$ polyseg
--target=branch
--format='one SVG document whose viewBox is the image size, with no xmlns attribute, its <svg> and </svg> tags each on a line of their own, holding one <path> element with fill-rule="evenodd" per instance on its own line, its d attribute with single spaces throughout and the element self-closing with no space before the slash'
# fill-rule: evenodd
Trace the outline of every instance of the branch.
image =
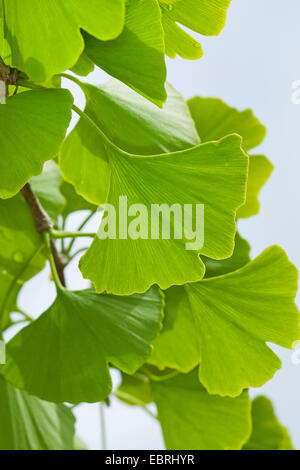
<svg viewBox="0 0 300 470">
<path fill-rule="evenodd" d="M 37 232 L 40 233 L 53 229 L 53 223 L 41 204 L 37 197 L 33 191 L 29 183 L 27 183 L 22 189 L 21 191 L 29 207 L 33 217 Z M 51 249 L 55 264 L 56 268 L 60 281 L 63 286 L 66 286 L 64 271 L 65 266 L 68 264 L 68 257 L 58 251 L 54 241 L 51 239 L 50 243 L 51 245 Z"/>
</svg>

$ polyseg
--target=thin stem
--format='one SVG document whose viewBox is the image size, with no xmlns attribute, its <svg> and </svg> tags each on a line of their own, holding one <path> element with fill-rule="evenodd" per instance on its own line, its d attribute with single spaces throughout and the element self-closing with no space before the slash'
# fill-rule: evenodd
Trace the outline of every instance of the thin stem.
<svg viewBox="0 0 300 470">
<path fill-rule="evenodd" d="M 83 227 L 84 228 L 94 215 L 95 213 L 95 211 L 92 211 L 83 221 L 78 228 L 77 232 L 78 231 L 82 231 Z M 66 250 L 66 253 L 70 253 L 71 250 L 76 240 L 76 238 L 73 238 L 73 239 L 69 245 Z"/>
<path fill-rule="evenodd" d="M 52 238 L 56 239 L 75 238 L 86 237 L 90 238 L 94 238 L 96 235 L 96 233 L 75 232 L 67 232 L 51 229 L 50 232 Z"/>
<path fill-rule="evenodd" d="M 43 233 L 43 237 L 45 242 L 48 253 L 48 258 L 50 265 L 53 278 L 55 284 L 57 289 L 57 291 L 62 291 L 65 289 L 60 280 L 57 270 L 54 258 L 52 251 L 50 233 L 49 231 L 44 231 Z"/>
<path fill-rule="evenodd" d="M 101 450 L 107 450 L 107 440 L 106 431 L 105 412 L 105 404 L 102 402 L 100 402 L 99 405 L 100 422 L 101 442 Z"/>
<path fill-rule="evenodd" d="M 19 313 L 25 317 L 25 320 L 21 320 L 24 321 L 34 322 L 34 319 L 25 312 L 18 307 L 16 307 L 15 310 L 16 313 Z"/>
</svg>

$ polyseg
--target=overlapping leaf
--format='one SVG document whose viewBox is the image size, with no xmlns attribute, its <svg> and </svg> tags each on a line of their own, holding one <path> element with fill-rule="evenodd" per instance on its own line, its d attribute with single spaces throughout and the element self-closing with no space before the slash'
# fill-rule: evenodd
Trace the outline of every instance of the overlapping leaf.
<svg viewBox="0 0 300 470">
<path fill-rule="evenodd" d="M 276 416 L 273 407 L 272 402 L 265 397 L 259 396 L 254 399 L 252 403 L 252 421 L 253 429 L 249 441 L 244 446 L 244 450 L 292 450 L 293 446 L 286 428 L 281 425 Z"/>
<path fill-rule="evenodd" d="M 0 200 L 0 242 L 1 246 L 0 259 L 0 332 L 9 325 L 9 315 L 15 308 L 18 293 L 24 283 L 40 271 L 45 266 L 45 257 L 43 253 L 43 246 L 41 236 L 36 232 L 32 216 L 25 201 L 20 194 L 8 200 Z"/>
<path fill-rule="evenodd" d="M 201 258 L 205 265 L 206 270 L 205 275 L 206 278 L 214 277 L 229 273 L 234 271 L 246 265 L 250 260 L 250 246 L 246 240 L 244 239 L 237 233 L 235 239 L 235 245 L 234 250 L 232 256 L 226 259 L 222 260 L 215 260 L 202 256 Z"/>
<path fill-rule="evenodd" d="M 123 150 L 133 154 L 149 155 L 186 149 L 199 143 L 199 139 L 193 122 L 183 98 L 173 87 L 168 86 L 168 99 L 163 110 L 161 110 L 116 80 L 110 80 L 106 85 L 97 88 L 93 86 L 83 84 L 79 82 L 86 96 L 87 102 L 85 112 L 102 131 L 116 144 Z M 102 204 L 106 201 L 110 178 L 109 155 L 102 137 L 92 125 L 84 119 L 80 119 L 79 123 L 69 136 L 64 144 L 60 153 L 60 166 L 65 179 L 74 185 L 77 192 L 96 204 Z"/>
<path fill-rule="evenodd" d="M 165 34 L 165 44 L 166 54 L 172 58 L 177 54 L 186 59 L 198 59 L 203 55 L 203 51 L 199 43 L 182 29 L 178 24 L 182 25 L 198 33 L 209 36 L 214 36 L 219 34 L 223 28 L 225 23 L 227 11 L 231 0 L 199 0 L 196 2 L 193 0 L 159 0 L 162 12 L 162 22 Z"/>
<path fill-rule="evenodd" d="M 15 388 L 7 382 L 0 375 L 0 450 L 73 450 L 73 445 L 75 432 L 74 425 L 75 420 L 70 410 L 64 405 L 59 405 L 43 401 L 24 392 Z"/>
<path fill-rule="evenodd" d="M 45 164 L 43 171 L 40 175 L 32 178 L 30 182 L 32 188 L 35 193 L 43 207 L 46 211 L 53 221 L 57 221 L 58 216 L 63 210 L 67 202 L 60 191 L 63 180 L 59 170 L 56 164 L 52 161 Z"/>
<path fill-rule="evenodd" d="M 213 396 L 208 394 L 197 378 L 197 373 L 193 372 L 187 375 L 179 375 L 164 381 L 152 382 L 151 387 L 158 412 L 158 418 L 161 424 L 167 449 L 176 450 L 215 450 L 240 449 L 248 438 L 251 431 L 250 404 L 247 392 L 242 393 L 239 397 L 235 398 Z"/>
<path fill-rule="evenodd" d="M 124 30 L 118 38 L 112 41 L 101 41 L 90 35 L 85 35 L 86 53 L 93 62 L 112 76 L 120 80 L 158 105 L 161 106 L 167 97 L 165 89 L 166 71 L 164 56 L 164 39 L 160 11 L 159 7 L 156 0 L 127 0 L 126 7 L 126 17 Z"/>
<path fill-rule="evenodd" d="M 203 142 L 219 139 L 229 134 L 236 133 L 240 135 L 243 139 L 243 148 L 248 151 L 259 145 L 264 139 L 266 132 L 265 128 L 253 114 L 249 109 L 241 112 L 234 108 L 230 107 L 219 99 L 196 97 L 188 101 L 189 108 L 196 125 L 197 130 Z M 251 155 L 249 159 L 249 169 L 247 189 L 247 196 L 245 204 L 237 211 L 237 218 L 246 218 L 254 215 L 259 212 L 259 207 L 258 196 L 259 192 L 272 173 L 273 166 L 265 156 L 261 155 Z"/>
<path fill-rule="evenodd" d="M 72 403 L 101 401 L 111 393 L 111 381 L 107 364 L 112 364 L 128 373 L 133 373 L 145 362 L 151 351 L 150 343 L 159 332 L 161 325 L 163 299 L 157 288 L 153 288 L 145 294 L 128 297 L 117 297 L 105 294 L 99 295 L 92 290 L 76 292 L 63 291 L 59 293 L 53 305 L 36 321 L 17 334 L 7 345 L 7 365 L 2 367 L 2 372 L 8 380 L 16 386 L 44 399 L 55 402 L 68 402 Z"/>
<path fill-rule="evenodd" d="M 71 117 L 72 95 L 66 90 L 58 90 L 51 89 L 45 90 L 28 91 L 8 98 L 6 104 L 0 107 L 0 145 L 1 149 L 0 172 L 1 176 L 0 189 L 0 198 L 8 198 L 14 196 L 31 177 L 42 172 L 44 162 L 54 157 L 64 137 Z"/>
<path fill-rule="evenodd" d="M 265 343 L 274 343 L 287 348 L 292 348 L 293 342 L 300 338 L 299 313 L 294 302 L 297 289 L 298 271 L 289 261 L 283 250 L 278 247 L 272 247 L 242 268 L 230 274 L 205 280 L 200 282 L 170 289 L 166 297 L 166 316 L 163 332 L 154 344 L 154 352 L 150 362 L 160 367 L 170 367 L 186 372 L 192 369 L 199 363 L 199 378 L 209 393 L 234 396 L 239 395 L 244 388 L 261 386 L 275 374 L 282 364 L 279 359 Z"/>
<path fill-rule="evenodd" d="M 4 10 L 4 33 L 11 49 L 11 64 L 29 75 L 33 81 L 42 82 L 54 75 L 72 67 L 77 61 L 84 48 L 84 43 L 81 33 L 80 28 L 103 40 L 110 40 L 117 37 L 121 32 L 124 26 L 125 0 L 89 0 L 88 6 L 84 7 L 81 0 L 53 0 L 49 2 L 42 2 L 38 0 L 3 0 Z"/>
</svg>

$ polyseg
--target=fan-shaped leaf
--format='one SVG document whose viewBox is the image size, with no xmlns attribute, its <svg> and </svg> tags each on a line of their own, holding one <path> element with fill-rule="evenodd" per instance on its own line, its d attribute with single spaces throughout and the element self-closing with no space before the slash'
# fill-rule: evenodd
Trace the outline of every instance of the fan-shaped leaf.
<svg viewBox="0 0 300 470">
<path fill-rule="evenodd" d="M 161 107 L 167 96 L 164 86 L 166 78 L 166 70 L 164 56 L 164 37 L 161 22 L 160 10 L 156 0 L 127 0 L 126 7 L 126 17 L 124 30 L 118 38 L 112 41 L 101 41 L 90 35 L 85 36 L 86 49 L 85 50 L 89 58 L 98 66 L 112 76 L 120 80 Z"/>
<path fill-rule="evenodd" d="M 187 34 L 178 24 L 182 25 L 194 31 L 204 35 L 213 36 L 218 35 L 224 27 L 227 11 L 231 0 L 199 0 L 196 2 L 193 0 L 159 0 L 162 12 L 162 22 L 165 33 L 165 46 L 167 55 L 173 58 L 177 54 L 186 59 L 199 59 L 203 54 L 200 44 Z"/>
<path fill-rule="evenodd" d="M 251 431 L 250 404 L 247 392 L 242 393 L 238 398 L 221 397 L 209 395 L 197 379 L 197 373 L 193 372 L 187 375 L 179 375 L 164 381 L 152 382 L 151 387 L 158 410 L 158 418 L 161 424 L 167 449 L 205 450 L 240 449 L 248 438 Z"/>
<path fill-rule="evenodd" d="M 55 74 L 60 73 L 74 65 L 77 61 L 84 48 L 84 42 L 79 28 L 81 28 L 99 39 L 110 40 L 116 37 L 121 33 L 124 24 L 125 6 L 124 0 L 89 0 L 88 6 L 84 6 L 81 0 L 53 0 L 49 2 L 42 2 L 38 0 L 4 0 L 4 32 L 12 52 L 12 65 L 25 72 L 34 81 L 43 82 Z"/>
<path fill-rule="evenodd" d="M 292 450 L 293 446 L 289 437 L 287 429 L 281 425 L 276 416 L 273 407 L 272 402 L 265 397 L 259 396 L 254 399 L 252 403 L 252 420 L 253 426 L 252 433 L 248 442 L 244 446 L 244 450 Z"/>
<path fill-rule="evenodd" d="M 92 290 L 76 292 L 63 291 L 58 293 L 56 301 L 39 319 L 22 330 L 7 344 L 7 365 L 2 367 L 2 373 L 16 386 L 44 399 L 55 402 L 68 402 L 72 403 L 101 401 L 109 395 L 112 386 L 108 366 L 111 363 L 127 373 L 133 373 L 145 362 L 151 351 L 150 343 L 160 330 L 161 324 L 163 300 L 157 288 L 153 288 L 145 294 L 128 297 L 117 297 L 105 294 L 99 295 Z"/>
<path fill-rule="evenodd" d="M 1 149 L 0 172 L 1 176 L 0 189 L 0 198 L 8 198 L 14 196 L 31 177 L 42 172 L 44 162 L 54 157 L 65 135 L 71 117 L 72 95 L 66 90 L 59 90 L 49 89 L 25 92 L 7 99 L 7 104 L 0 106 L 0 145 Z"/>
<path fill-rule="evenodd" d="M 219 139 L 229 134 L 236 133 L 240 135 L 243 139 L 243 148 L 248 151 L 259 145 L 264 139 L 266 132 L 265 128 L 253 114 L 250 109 L 241 112 L 234 108 L 230 107 L 219 99 L 195 97 L 188 101 L 189 108 L 196 125 L 197 130 L 203 142 Z M 237 218 L 246 218 L 254 215 L 259 212 L 259 207 L 258 196 L 259 192 L 272 173 L 273 166 L 265 156 L 259 155 L 251 155 L 249 159 L 249 169 L 247 189 L 247 196 L 245 204 L 240 208 L 237 214 Z"/>
<path fill-rule="evenodd" d="M 64 405 L 59 405 L 43 401 L 24 392 L 15 388 L 8 383 L 0 375 L 0 450 L 72 450 L 75 435 L 74 422 L 75 420 L 70 410 Z"/>
<path fill-rule="evenodd" d="M 283 250 L 276 246 L 267 250 L 256 259 L 237 271 L 223 276 L 212 278 L 196 283 L 170 289 L 166 296 L 166 313 L 164 329 L 154 344 L 154 352 L 149 361 L 159 367 L 175 368 L 186 373 L 200 363 L 199 378 L 209 393 L 234 396 L 239 395 L 244 388 L 261 386 L 272 377 L 281 364 L 279 359 L 265 343 L 274 343 L 287 348 L 292 348 L 293 342 L 300 338 L 299 313 L 294 302 L 297 289 L 297 270 L 288 260 Z"/>
</svg>

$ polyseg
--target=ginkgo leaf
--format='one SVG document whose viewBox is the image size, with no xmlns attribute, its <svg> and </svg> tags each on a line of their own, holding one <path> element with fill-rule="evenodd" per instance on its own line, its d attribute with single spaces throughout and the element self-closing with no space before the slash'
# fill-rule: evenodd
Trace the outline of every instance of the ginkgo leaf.
<svg viewBox="0 0 300 470">
<path fill-rule="evenodd" d="M 76 63 L 71 69 L 71 71 L 77 75 L 82 76 L 87 76 L 92 72 L 94 71 L 95 65 L 89 58 L 84 50 L 83 52 Z"/>
<path fill-rule="evenodd" d="M 262 187 L 266 182 L 269 178 L 272 173 L 273 169 L 273 165 L 265 156 L 261 155 L 250 155 L 249 158 L 249 169 L 247 187 L 247 192 L 246 201 L 244 205 L 240 207 L 237 213 L 237 218 L 247 218 L 252 216 L 258 214 L 260 208 L 260 204 L 258 200 L 258 195 Z"/>
<path fill-rule="evenodd" d="M 233 135 L 218 142 L 203 144 L 184 151 L 154 156 L 136 156 L 127 154 L 114 147 L 107 145 L 111 172 L 110 186 L 107 201 L 110 211 L 106 207 L 99 231 L 91 246 L 80 262 L 80 268 L 84 277 L 91 280 L 98 291 L 125 295 L 137 292 L 145 292 L 152 284 L 157 284 L 163 289 L 176 285 L 197 281 L 204 276 L 204 266 L 198 255 L 200 253 L 215 259 L 224 259 L 232 254 L 236 229 L 235 222 L 235 212 L 244 200 L 246 177 L 248 163 L 247 158 L 240 146 L 240 136 Z M 183 218 L 187 216 L 181 213 L 185 204 L 190 208 L 197 205 L 192 212 L 190 219 L 197 223 L 197 235 L 189 236 L 182 229 Z M 170 233 L 163 234 L 165 229 L 155 215 L 156 210 L 165 210 L 170 214 L 169 223 Z M 116 214 L 122 214 L 117 217 L 115 233 L 107 232 L 106 228 L 112 216 L 112 206 Z M 172 217 L 169 212 L 172 207 L 182 215 Z M 135 234 L 135 224 L 140 225 Z M 129 224 L 133 224 L 133 235 Z M 202 215 L 205 221 L 203 225 Z"/>
<path fill-rule="evenodd" d="M 141 373 L 137 372 L 135 375 L 122 374 L 122 382 L 115 393 L 118 399 L 130 405 L 140 406 L 144 406 L 152 402 L 153 402 L 153 398 L 150 386 L 150 382 L 148 378 Z"/>
<path fill-rule="evenodd" d="M 164 329 L 155 342 L 153 355 L 149 362 L 161 368 L 168 367 L 187 372 L 199 364 L 199 379 L 209 393 L 223 395 L 238 396 L 244 388 L 261 386 L 274 375 L 281 365 L 280 360 L 265 343 L 270 342 L 286 348 L 292 348 L 294 341 L 300 340 L 299 313 L 294 301 L 297 289 L 298 273 L 281 248 L 274 246 L 264 252 L 253 261 L 232 273 L 181 287 L 171 288 L 166 294 L 166 310 Z"/>
<path fill-rule="evenodd" d="M 236 133 L 240 135 L 243 139 L 243 146 L 244 150 L 248 151 L 258 146 L 263 140 L 266 134 L 266 129 L 253 114 L 252 110 L 248 109 L 243 112 L 229 106 L 220 99 L 210 98 L 204 98 L 197 96 L 187 101 L 191 114 L 195 122 L 197 130 L 202 142 L 217 140 L 229 134 Z"/>
<path fill-rule="evenodd" d="M 210 258 L 203 256 L 201 258 L 205 265 L 206 270 L 205 275 L 206 278 L 214 277 L 229 273 L 234 271 L 238 269 L 247 264 L 250 260 L 250 246 L 246 240 L 244 239 L 237 233 L 235 239 L 235 247 L 232 256 L 226 259 L 222 260 L 214 260 Z"/>
<path fill-rule="evenodd" d="M 292 450 L 293 446 L 286 428 L 281 425 L 276 416 L 273 407 L 272 402 L 264 396 L 257 396 L 252 403 L 252 432 L 249 440 L 243 447 L 244 450 Z"/>
<path fill-rule="evenodd" d="M 103 40 L 110 40 L 116 38 L 122 31 L 124 25 L 125 7 L 125 0 L 89 0 L 88 7 L 84 7 L 81 0 L 53 0 L 49 2 L 42 2 L 38 0 L 3 0 L 4 8 L 4 33 L 12 51 L 12 65 L 25 72 L 33 81 L 42 82 L 54 75 L 72 67 L 77 61 L 84 48 L 84 41 L 81 34 L 80 28 Z"/>
<path fill-rule="evenodd" d="M 60 172 L 57 166 L 53 161 L 50 161 L 45 164 L 42 174 L 32 178 L 30 182 L 32 188 L 46 212 L 51 217 L 53 221 L 56 221 L 59 214 L 63 211 L 66 201 L 62 194 L 60 190 L 63 180 Z"/>
<path fill-rule="evenodd" d="M 92 61 L 110 75 L 120 80 L 155 103 L 160 107 L 167 97 L 165 89 L 166 71 L 164 52 L 164 36 L 162 27 L 160 10 L 156 0 L 127 0 L 126 5 L 126 17 L 124 30 L 118 38 L 112 41 L 101 41 L 90 35 L 85 35 L 86 53 Z"/>
<path fill-rule="evenodd" d="M 214 396 L 208 394 L 197 378 L 197 373 L 194 371 L 187 375 L 180 374 L 168 380 L 151 383 L 151 387 L 158 412 L 158 418 L 161 424 L 166 447 L 171 450 L 217 450 L 240 449 L 247 440 L 251 431 L 251 407 L 247 392 L 243 392 L 239 397 L 235 398 Z"/>
<path fill-rule="evenodd" d="M 15 195 L 31 177 L 42 172 L 44 162 L 55 156 L 64 137 L 71 118 L 72 96 L 67 90 L 47 89 L 49 90 L 37 90 L 25 92 L 8 98 L 5 105 L 0 106 L 0 145 L 1 149 L 0 172 L 1 176 L 0 189 L 0 198 L 9 198 Z"/>
<path fill-rule="evenodd" d="M 0 255 L 0 331 L 2 331 L 9 325 L 9 314 L 15 309 L 17 296 L 24 283 L 40 271 L 44 267 L 46 259 L 43 250 L 43 244 L 41 236 L 37 233 L 35 227 L 31 213 L 25 201 L 21 195 L 18 195 L 13 198 L 6 200 L 0 200 L 0 244 L 1 248 Z"/>
<path fill-rule="evenodd" d="M 46 402 L 41 400 L 13 387 L 0 376 L 0 450 L 72 450 L 75 434 L 74 424 L 75 420 L 70 409 L 63 405 Z"/>
<path fill-rule="evenodd" d="M 182 25 L 198 33 L 209 36 L 216 36 L 221 32 L 224 26 L 229 5 L 232 0 L 199 0 L 196 2 L 193 0 L 159 0 L 162 12 L 162 22 L 165 33 L 165 42 L 166 54 L 172 58 L 177 54 L 186 59 L 198 59 L 204 54 L 199 43 L 185 32 L 178 24 Z"/>
<path fill-rule="evenodd" d="M 243 148 L 248 151 L 259 145 L 263 140 L 266 133 L 266 129 L 253 114 L 251 110 L 240 111 L 234 108 L 230 107 L 219 99 L 195 97 L 188 101 L 188 105 L 195 123 L 197 130 L 202 142 L 220 139 L 228 134 L 237 133 L 243 138 Z M 259 155 L 251 155 L 249 159 L 249 170 L 247 188 L 247 195 L 245 204 L 237 211 L 237 218 L 246 218 L 255 215 L 259 212 L 259 208 L 258 195 L 261 189 L 272 173 L 273 166 L 265 156 Z"/>
<path fill-rule="evenodd" d="M 162 111 L 160 109 L 116 80 L 111 79 L 104 86 L 96 87 L 78 82 L 85 94 L 87 102 L 85 112 L 104 133 L 117 145 L 126 152 L 144 155 L 149 155 L 186 149 L 199 143 L 199 138 L 184 99 L 172 86 L 167 85 L 168 99 Z M 110 174 L 107 151 L 102 138 L 94 127 L 82 117 L 78 124 L 68 137 L 61 149 L 59 161 L 64 178 L 75 186 L 77 192 L 95 204 L 102 204 L 106 201 L 109 184 Z"/>
<path fill-rule="evenodd" d="M 7 345 L 7 365 L 3 366 L 2 373 L 13 385 L 41 398 L 55 402 L 68 402 L 72 403 L 101 401 L 109 395 L 112 387 L 108 365 L 111 363 L 125 372 L 132 374 L 144 363 L 151 352 L 150 344 L 160 330 L 162 317 L 163 299 L 158 289 L 153 288 L 145 294 L 128 297 L 118 297 L 104 294 L 99 296 L 92 290 L 76 292 L 60 291 L 53 305 L 34 322 L 19 332 Z"/>
<path fill-rule="evenodd" d="M 89 210 L 93 212 L 97 210 L 97 206 L 89 202 L 84 198 L 77 194 L 74 187 L 70 184 L 64 181 L 61 187 L 61 192 L 66 202 L 62 214 L 64 217 L 68 216 L 70 213 L 83 210 Z"/>
</svg>

